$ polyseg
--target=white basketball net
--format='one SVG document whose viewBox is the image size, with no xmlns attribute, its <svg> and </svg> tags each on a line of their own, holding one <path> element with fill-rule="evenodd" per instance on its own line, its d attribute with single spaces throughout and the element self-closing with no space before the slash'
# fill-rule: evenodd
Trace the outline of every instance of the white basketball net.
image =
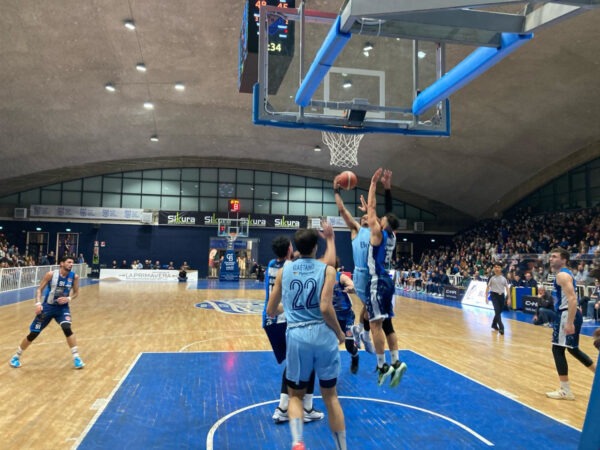
<svg viewBox="0 0 600 450">
<path fill-rule="evenodd" d="M 327 131 L 322 131 L 322 139 L 324 143 L 330 149 L 330 165 L 342 167 L 353 167 L 358 165 L 357 155 L 359 146 L 364 134 L 352 134 Z"/>
</svg>

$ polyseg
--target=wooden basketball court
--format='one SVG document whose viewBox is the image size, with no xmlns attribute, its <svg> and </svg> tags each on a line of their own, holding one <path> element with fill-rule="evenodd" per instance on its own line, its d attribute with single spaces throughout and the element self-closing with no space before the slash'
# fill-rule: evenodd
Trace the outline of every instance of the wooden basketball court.
<svg viewBox="0 0 600 450">
<path fill-rule="evenodd" d="M 22 356 L 22 368 L 12 369 L 7 362 L 24 336 L 33 317 L 33 300 L 0 306 L 0 347 L 5 363 L 0 366 L 0 397 L 3 413 L 0 417 L 0 443 L 2 448 L 67 448 L 76 446 L 87 432 L 93 420 L 142 352 L 185 352 L 271 350 L 261 326 L 261 317 L 256 314 L 228 314 L 218 309 L 197 307 L 201 302 L 243 299 L 262 301 L 264 297 L 263 285 L 254 281 L 224 285 L 214 282 L 214 288 L 190 289 L 184 283 L 103 282 L 81 287 L 79 299 L 72 303 L 73 328 L 77 336 L 80 353 L 86 364 L 84 370 L 74 370 L 70 353 L 60 328 L 53 322 Z M 413 351 L 577 429 L 582 429 L 594 375 L 568 355 L 571 382 L 576 402 L 548 400 L 544 392 L 556 389 L 558 383 L 550 347 L 551 329 L 506 319 L 506 335 L 502 337 L 490 329 L 491 312 L 481 309 L 466 310 L 398 296 L 394 324 L 398 333 L 400 348 Z M 361 352 L 361 372 L 371 373 L 375 366 L 375 357 Z M 581 335 L 581 348 L 596 360 L 597 354 L 590 337 Z M 197 367 L 188 367 L 188 371 L 196 371 L 203 377 L 219 376 Z M 273 371 L 280 372 L 273 357 Z M 352 377 L 346 370 L 340 377 Z"/>
</svg>

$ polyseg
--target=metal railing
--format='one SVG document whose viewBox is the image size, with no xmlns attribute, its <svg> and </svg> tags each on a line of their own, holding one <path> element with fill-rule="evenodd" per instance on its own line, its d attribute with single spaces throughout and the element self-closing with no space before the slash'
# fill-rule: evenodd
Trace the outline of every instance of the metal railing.
<svg viewBox="0 0 600 450">
<path fill-rule="evenodd" d="M 46 265 L 44 266 L 31 266 L 4 268 L 0 269 L 0 292 L 10 291 L 30 287 L 37 287 L 40 283 L 42 279 L 47 272 L 59 269 L 60 265 Z M 87 278 L 88 267 L 87 264 L 74 264 L 72 270 L 82 278 Z"/>
</svg>

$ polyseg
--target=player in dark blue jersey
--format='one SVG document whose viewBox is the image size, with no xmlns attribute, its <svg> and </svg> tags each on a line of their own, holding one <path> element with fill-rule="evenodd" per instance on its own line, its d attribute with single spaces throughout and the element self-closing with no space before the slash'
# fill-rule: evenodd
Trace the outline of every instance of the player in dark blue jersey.
<svg viewBox="0 0 600 450">
<path fill-rule="evenodd" d="M 71 328 L 71 315 L 69 305 L 72 300 L 78 296 L 79 288 L 79 276 L 71 271 L 74 261 L 72 257 L 64 256 L 59 260 L 59 269 L 45 274 L 36 292 L 35 317 L 30 326 L 30 333 L 24 338 L 16 352 L 10 360 L 10 365 L 18 369 L 21 365 L 21 355 L 38 336 L 45 327 L 54 319 L 61 327 L 71 350 L 75 369 L 82 369 L 85 365 L 79 355 L 76 338 Z"/>
<path fill-rule="evenodd" d="M 348 276 L 337 270 L 333 294 L 333 304 L 340 327 L 345 334 L 345 345 L 346 349 L 351 356 L 351 364 L 350 369 L 351 373 L 356 374 L 359 366 L 359 357 L 358 350 L 352 330 L 355 319 L 355 315 L 352 308 L 353 304 L 352 297 L 357 301 L 358 297 L 355 292 L 353 281 Z M 336 270 L 340 264 L 336 260 Z"/>
</svg>

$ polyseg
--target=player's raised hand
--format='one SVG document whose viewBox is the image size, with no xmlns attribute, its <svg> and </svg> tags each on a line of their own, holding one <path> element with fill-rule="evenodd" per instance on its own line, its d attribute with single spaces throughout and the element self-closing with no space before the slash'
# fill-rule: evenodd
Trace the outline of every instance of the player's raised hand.
<svg viewBox="0 0 600 450">
<path fill-rule="evenodd" d="M 391 188 L 392 170 L 385 169 L 381 178 L 381 182 L 383 185 L 384 189 L 388 190 L 392 189 Z"/>
</svg>

